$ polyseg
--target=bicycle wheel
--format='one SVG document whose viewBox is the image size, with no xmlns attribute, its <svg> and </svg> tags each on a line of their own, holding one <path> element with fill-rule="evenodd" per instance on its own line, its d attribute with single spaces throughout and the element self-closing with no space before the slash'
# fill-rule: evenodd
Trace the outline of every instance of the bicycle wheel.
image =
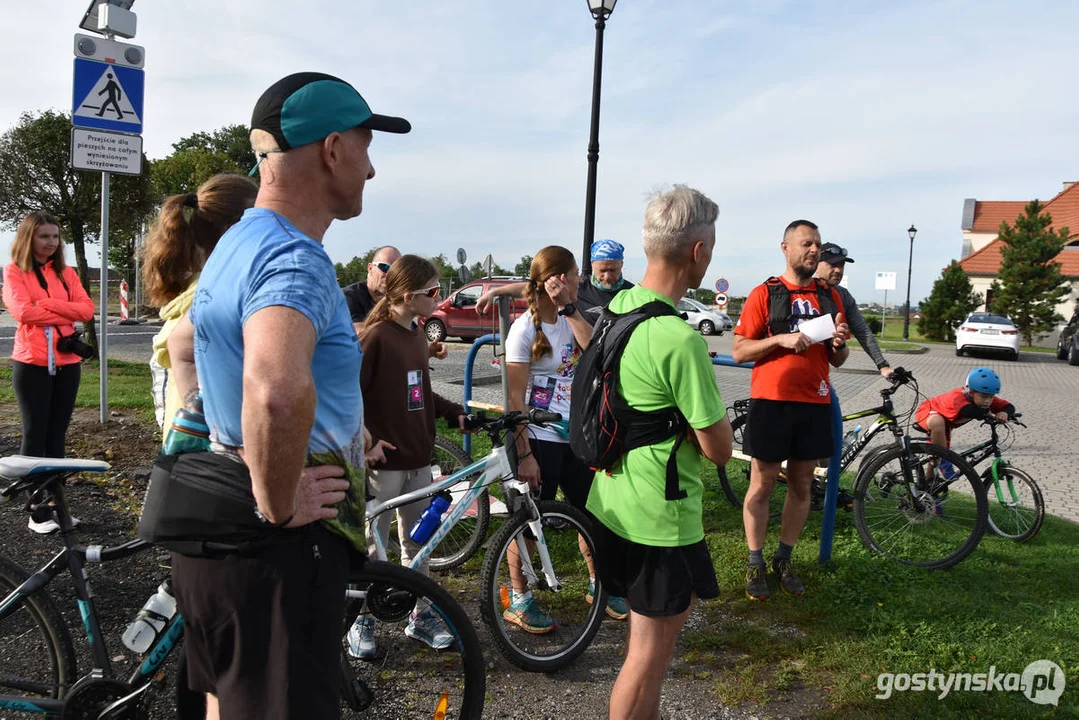
<svg viewBox="0 0 1079 720">
<path fill-rule="evenodd" d="M 490 504 L 488 490 L 483 490 L 471 506 L 436 547 L 429 559 L 429 567 L 433 570 L 448 570 L 459 566 L 472 557 L 485 541 L 490 521 Z M 472 458 L 459 446 L 451 440 L 436 435 L 435 442 L 435 461 L 442 477 L 452 475 L 473 462 Z M 400 544 L 395 513 L 386 539 L 387 559 L 392 561 L 400 558 Z M 457 499 L 476 481 L 476 474 L 449 488 L 452 495 Z"/>
<path fill-rule="evenodd" d="M 468 719 L 481 717 L 485 698 L 485 665 L 479 639 L 466 613 L 447 591 L 430 578 L 401 566 L 383 562 L 367 561 L 363 568 L 350 574 L 350 598 L 346 604 L 345 631 L 342 640 L 342 709 L 344 718 L 377 718 L 385 720 L 425 717 Z M 455 639 L 448 648 L 437 651 L 405 634 L 413 611 L 422 609 L 432 612 Z M 350 657 L 348 635 L 355 619 L 365 608 L 374 619 L 375 656 L 368 661 Z M 440 708 L 445 715 L 435 715 Z"/>
<path fill-rule="evenodd" d="M 908 450 L 893 448 L 879 454 L 860 473 L 855 485 L 854 513 L 856 529 L 866 547 L 907 564 L 936 569 L 951 567 L 967 556 L 977 547 L 986 527 L 987 504 L 985 489 L 978 475 L 962 457 L 950 450 L 933 445 L 911 443 Z M 933 471 L 941 459 L 950 460 L 961 473 L 955 480 L 947 481 Z"/>
<path fill-rule="evenodd" d="M 987 493 L 989 529 L 998 536 L 1018 542 L 1023 542 L 1032 538 L 1039 532 L 1043 522 L 1045 513 L 1043 496 L 1035 481 L 1026 472 L 1010 466 L 1002 466 L 999 471 L 999 495 L 994 484 L 990 470 L 983 474 Z"/>
<path fill-rule="evenodd" d="M 750 481 L 751 465 L 749 460 L 732 459 L 723 467 L 717 467 L 717 475 L 724 494 L 733 507 L 741 509 Z M 780 518 L 786 496 L 786 473 L 782 470 L 774 486 L 769 502 L 769 517 Z M 744 429 L 747 415 L 743 414 L 731 420 L 735 451 L 741 451 L 743 447 Z"/>
<path fill-rule="evenodd" d="M 590 522 L 580 510 L 560 501 L 542 501 L 537 503 L 541 515 L 542 533 L 560 588 L 551 588 L 543 572 L 534 533 L 530 530 L 527 509 L 507 520 L 493 536 L 486 551 L 481 576 L 481 612 L 502 655 L 516 666 L 529 671 L 548 672 L 567 666 L 586 649 L 598 631 L 606 611 L 607 597 L 598 580 L 591 584 L 591 574 L 584 552 L 590 560 L 596 550 Z M 532 595 L 534 608 L 555 623 L 549 627 L 511 609 L 511 568 L 513 557 L 520 557 L 523 579 Z"/>
<path fill-rule="evenodd" d="M 15 695 L 25 697 L 30 705 L 34 699 L 61 699 L 76 680 L 76 661 L 69 632 L 60 614 L 45 590 L 41 588 L 29 596 L 11 597 L 16 588 L 30 575 L 15 563 L 0 555 L 0 601 L 4 601 L 4 610 L 11 606 L 11 612 L 0 623 L 0 695 Z"/>
</svg>

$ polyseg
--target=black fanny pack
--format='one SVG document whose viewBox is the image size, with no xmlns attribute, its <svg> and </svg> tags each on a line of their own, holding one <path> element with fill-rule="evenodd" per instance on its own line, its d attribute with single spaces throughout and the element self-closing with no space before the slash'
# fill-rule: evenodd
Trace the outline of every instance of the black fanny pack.
<svg viewBox="0 0 1079 720">
<path fill-rule="evenodd" d="M 257 551 L 276 542 L 289 531 L 271 527 L 258 519 L 248 468 L 245 464 L 226 455 L 206 451 L 159 456 L 153 466 L 136 533 L 141 540 L 193 557 L 203 557 L 234 552 L 245 554 Z"/>
</svg>

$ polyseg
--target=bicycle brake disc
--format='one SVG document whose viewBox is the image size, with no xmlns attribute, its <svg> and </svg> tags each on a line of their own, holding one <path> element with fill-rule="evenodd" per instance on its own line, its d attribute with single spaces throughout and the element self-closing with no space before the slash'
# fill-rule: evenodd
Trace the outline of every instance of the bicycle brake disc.
<svg viewBox="0 0 1079 720">
<path fill-rule="evenodd" d="M 96 720 L 104 709 L 116 701 L 132 693 L 133 689 L 129 684 L 115 679 L 90 676 L 78 681 L 66 697 L 60 720 Z M 127 707 L 109 713 L 110 720 L 144 720 L 145 714 L 139 710 L 137 699 Z"/>
<path fill-rule="evenodd" d="M 407 618 L 415 606 L 417 598 L 412 592 L 395 587 L 375 582 L 370 588 L 367 595 L 368 610 L 380 621 L 393 623 L 400 622 Z"/>
</svg>

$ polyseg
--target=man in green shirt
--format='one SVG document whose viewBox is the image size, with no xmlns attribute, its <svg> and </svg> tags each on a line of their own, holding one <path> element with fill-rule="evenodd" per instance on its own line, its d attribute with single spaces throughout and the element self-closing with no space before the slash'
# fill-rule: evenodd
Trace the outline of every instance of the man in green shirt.
<svg viewBox="0 0 1079 720">
<path fill-rule="evenodd" d="M 705 342 L 680 316 L 664 316 L 646 320 L 634 330 L 619 361 L 620 393 L 627 403 L 643 412 L 676 406 L 687 420 L 690 435 L 677 451 L 680 490 L 686 494 L 681 500 L 666 500 L 666 465 L 676 438 L 629 451 L 614 472 L 597 472 L 586 507 L 596 518 L 596 569 L 606 590 L 625 598 L 630 606 L 630 628 L 625 661 L 611 692 L 609 718 L 659 717 L 660 690 L 679 634 L 696 598 L 713 598 L 720 592 L 704 537 L 702 511 L 701 453 L 717 464 L 725 464 L 731 455 L 732 435 Z M 688 288 L 699 287 L 713 254 L 718 206 L 700 192 L 681 185 L 653 197 L 645 211 L 643 236 L 648 265 L 641 283 L 616 295 L 608 309 L 622 314 L 656 299 L 675 305 Z"/>
</svg>

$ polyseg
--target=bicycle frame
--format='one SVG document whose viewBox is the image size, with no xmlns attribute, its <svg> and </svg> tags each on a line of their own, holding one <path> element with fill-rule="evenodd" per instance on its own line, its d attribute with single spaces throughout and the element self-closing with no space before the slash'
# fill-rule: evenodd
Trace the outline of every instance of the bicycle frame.
<svg viewBox="0 0 1079 720">
<path fill-rule="evenodd" d="M 49 562 L 28 577 L 23 583 L 0 602 L 0 622 L 16 611 L 18 601 L 42 589 L 67 568 L 74 583 L 77 604 L 91 652 L 93 667 L 82 678 L 99 671 L 106 677 L 114 677 L 107 646 L 104 640 L 94 603 L 94 596 L 86 571 L 86 565 L 104 563 L 128 557 L 151 547 L 147 542 L 135 539 L 114 547 L 104 547 L 99 545 L 81 546 L 75 543 L 63 485 L 57 482 L 43 484 L 57 501 L 55 508 L 65 545 Z M 135 691 L 129 698 L 149 687 L 149 681 L 177 644 L 183 633 L 183 618 L 177 613 L 127 682 Z M 65 700 L 43 699 L 28 700 L 24 697 L 0 695 L 0 708 L 57 715 L 63 708 Z M 26 688 L 38 692 L 45 692 L 47 688 Z"/>
<path fill-rule="evenodd" d="M 1007 487 L 1011 500 L 1006 500 L 1000 484 L 1000 475 L 1002 470 L 1008 467 L 1010 463 L 1002 457 L 997 434 L 998 430 L 996 424 L 990 424 L 991 439 L 978 444 L 960 453 L 973 467 L 983 462 L 990 457 L 994 458 L 989 467 L 982 472 L 983 481 L 987 482 L 991 479 L 998 502 L 1006 506 L 1014 506 L 1020 501 L 1014 486 L 1014 482 L 1010 476 L 1007 479 Z"/>
<path fill-rule="evenodd" d="M 450 508 L 437 529 L 411 560 L 409 567 L 415 570 L 423 563 L 463 516 L 485 488 L 492 486 L 501 480 L 506 501 L 511 513 L 517 512 L 523 504 L 530 514 L 529 526 L 535 538 L 544 578 L 551 589 L 558 590 L 561 586 L 556 576 L 544 538 L 538 509 L 531 497 L 528 483 L 515 479 L 505 445 L 495 445 L 489 455 L 432 485 L 382 502 L 372 501 L 367 504 L 367 518 L 376 549 L 377 560 L 386 560 L 385 542 L 378 529 L 376 519 L 381 515 L 411 503 L 431 497 L 464 481 L 473 474 L 480 474 L 461 498 Z M 517 538 L 524 574 L 537 578 L 523 537 Z"/>
</svg>

